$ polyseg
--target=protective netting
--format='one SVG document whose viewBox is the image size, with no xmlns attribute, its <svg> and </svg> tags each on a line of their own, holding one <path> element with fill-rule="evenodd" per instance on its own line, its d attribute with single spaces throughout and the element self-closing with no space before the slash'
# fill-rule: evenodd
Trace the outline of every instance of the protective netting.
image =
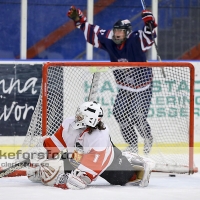
<svg viewBox="0 0 200 200">
<path fill-rule="evenodd" d="M 190 79 L 191 73 L 189 67 L 175 66 L 170 66 L 164 67 L 165 76 L 162 72 L 160 67 L 134 67 L 122 68 L 113 66 L 103 68 L 93 76 L 98 67 L 88 67 L 80 66 L 70 67 L 69 63 L 64 66 L 57 66 L 52 62 L 52 66 L 48 67 L 47 82 L 47 116 L 46 123 L 47 125 L 46 134 L 50 136 L 55 132 L 62 122 L 64 118 L 69 117 L 74 115 L 78 106 L 88 99 L 92 82 L 92 79 L 94 85 L 91 98 L 101 104 L 104 111 L 103 121 L 108 125 L 113 143 L 121 149 L 136 152 L 143 154 L 155 160 L 157 164 L 157 170 L 162 171 L 170 171 L 179 172 L 188 171 L 189 159 L 190 112 L 194 112 L 190 108 Z M 42 134 L 42 95 L 42 91 L 34 112 L 32 118 L 23 147 L 33 147 L 37 145 Z M 182 171 L 181 166 L 187 168 Z M 162 167 L 167 165 L 167 170 Z M 177 169 L 173 168 L 177 166 Z"/>
</svg>

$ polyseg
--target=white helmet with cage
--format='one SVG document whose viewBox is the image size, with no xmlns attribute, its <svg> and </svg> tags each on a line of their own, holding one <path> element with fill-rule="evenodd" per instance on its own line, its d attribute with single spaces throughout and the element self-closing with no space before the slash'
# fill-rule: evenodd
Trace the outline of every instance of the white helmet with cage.
<svg viewBox="0 0 200 200">
<path fill-rule="evenodd" d="M 95 127 L 99 122 L 103 116 L 103 109 L 102 109 L 100 104 L 96 102 L 86 102 L 84 103 L 78 107 L 77 112 L 76 110 L 75 122 L 73 123 L 73 127 L 74 129 L 78 129 L 86 127 L 86 126 Z"/>
</svg>

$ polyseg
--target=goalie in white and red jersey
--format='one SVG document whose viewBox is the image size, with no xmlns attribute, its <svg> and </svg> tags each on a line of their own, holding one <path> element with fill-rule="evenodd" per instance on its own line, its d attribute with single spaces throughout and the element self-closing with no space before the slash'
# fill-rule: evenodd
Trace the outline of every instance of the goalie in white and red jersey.
<svg viewBox="0 0 200 200">
<path fill-rule="evenodd" d="M 124 185 L 130 183 L 144 187 L 148 186 L 151 171 L 152 167 L 152 163 L 135 154 L 127 152 L 121 152 L 118 148 L 113 145 L 109 135 L 109 128 L 101 120 L 103 116 L 103 111 L 100 104 L 95 102 L 86 102 L 78 107 L 75 117 L 65 119 L 59 129 L 52 136 L 43 138 L 43 144 L 48 152 L 48 160 L 44 161 L 36 168 L 30 168 L 27 173 L 28 178 L 33 181 L 40 181 L 46 185 L 58 187 L 65 189 L 85 189 L 92 181 L 96 180 L 98 176 L 100 176 L 113 185 Z M 52 159 L 65 149 L 66 153 L 62 155 L 61 159 Z"/>
<path fill-rule="evenodd" d="M 129 145 L 129 150 L 136 153 L 138 152 L 138 138 L 137 131 L 144 140 L 144 153 L 147 154 L 150 152 L 153 142 L 153 137 L 151 133 L 151 128 L 147 120 L 147 118 L 151 102 L 152 94 L 152 83 L 153 77 L 152 68 L 146 67 L 136 67 L 138 68 L 120 69 L 114 70 L 113 73 L 118 89 L 119 88 L 112 112 L 121 129 L 121 133 L 124 139 Z M 153 37 L 156 37 L 155 29 L 157 26 L 154 16 L 150 11 L 144 10 L 142 11 L 141 15 L 144 25 L 142 30 L 132 31 L 131 22 L 127 19 L 121 19 L 116 22 L 111 30 L 107 30 L 103 29 L 99 26 L 88 23 L 81 10 L 71 6 L 67 14 L 69 18 L 73 20 L 76 27 L 80 29 L 84 34 L 86 41 L 94 46 L 94 47 L 99 48 L 107 52 L 111 62 L 146 62 L 146 51 L 150 49 L 154 42 Z"/>
</svg>

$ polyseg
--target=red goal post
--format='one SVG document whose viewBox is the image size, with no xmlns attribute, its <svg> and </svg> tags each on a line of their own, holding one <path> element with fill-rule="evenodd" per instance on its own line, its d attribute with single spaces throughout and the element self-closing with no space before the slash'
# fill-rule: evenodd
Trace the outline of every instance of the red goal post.
<svg viewBox="0 0 200 200">
<path fill-rule="evenodd" d="M 71 116 L 75 114 L 76 109 L 83 101 L 88 100 L 89 93 L 91 92 L 91 85 L 95 82 L 92 93 L 92 100 L 96 100 L 102 105 L 104 112 L 104 122 L 108 125 L 111 132 L 111 138 L 116 145 L 122 150 L 126 149 L 129 145 L 122 136 L 120 127 L 112 112 L 114 103 L 119 90 L 117 87 L 115 78 L 112 71 L 119 70 L 139 69 L 142 70 L 148 68 L 152 70 L 153 76 L 153 94 L 147 120 L 150 125 L 153 138 L 153 145 L 148 156 L 156 161 L 156 166 L 155 171 L 171 172 L 176 173 L 193 173 L 198 170 L 194 165 L 193 155 L 194 139 L 194 67 L 191 63 L 181 62 L 140 62 L 136 63 L 90 62 L 49 62 L 44 64 L 43 69 L 42 91 L 33 115 L 34 122 L 31 123 L 27 134 L 26 140 L 34 135 L 38 136 L 42 130 L 42 135 L 52 135 L 60 125 L 65 117 Z M 139 155 L 144 147 L 144 137 L 136 130 L 138 139 Z M 38 133 L 33 127 L 37 125 Z M 161 69 L 164 69 L 165 77 L 163 75 Z M 94 74 L 97 76 L 95 80 Z M 131 127 L 130 131 L 134 130 Z"/>
</svg>

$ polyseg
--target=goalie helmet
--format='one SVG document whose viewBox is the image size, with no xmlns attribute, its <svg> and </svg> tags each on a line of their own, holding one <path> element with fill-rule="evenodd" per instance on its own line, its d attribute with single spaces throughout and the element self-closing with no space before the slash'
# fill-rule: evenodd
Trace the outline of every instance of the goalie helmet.
<svg viewBox="0 0 200 200">
<path fill-rule="evenodd" d="M 77 129 L 87 127 L 85 126 L 95 127 L 99 122 L 103 116 L 103 111 L 100 104 L 95 102 L 86 102 L 79 106 L 76 112 L 75 121 L 73 125 L 73 128 Z"/>
<path fill-rule="evenodd" d="M 113 38 L 112 38 L 115 43 L 117 44 L 121 44 L 127 37 L 132 31 L 132 29 L 130 21 L 127 19 L 123 20 L 118 20 L 113 26 L 113 31 L 114 33 L 115 29 L 119 29 L 124 30 L 125 34 L 125 38 L 122 40 L 117 40 L 113 34 Z"/>
</svg>

